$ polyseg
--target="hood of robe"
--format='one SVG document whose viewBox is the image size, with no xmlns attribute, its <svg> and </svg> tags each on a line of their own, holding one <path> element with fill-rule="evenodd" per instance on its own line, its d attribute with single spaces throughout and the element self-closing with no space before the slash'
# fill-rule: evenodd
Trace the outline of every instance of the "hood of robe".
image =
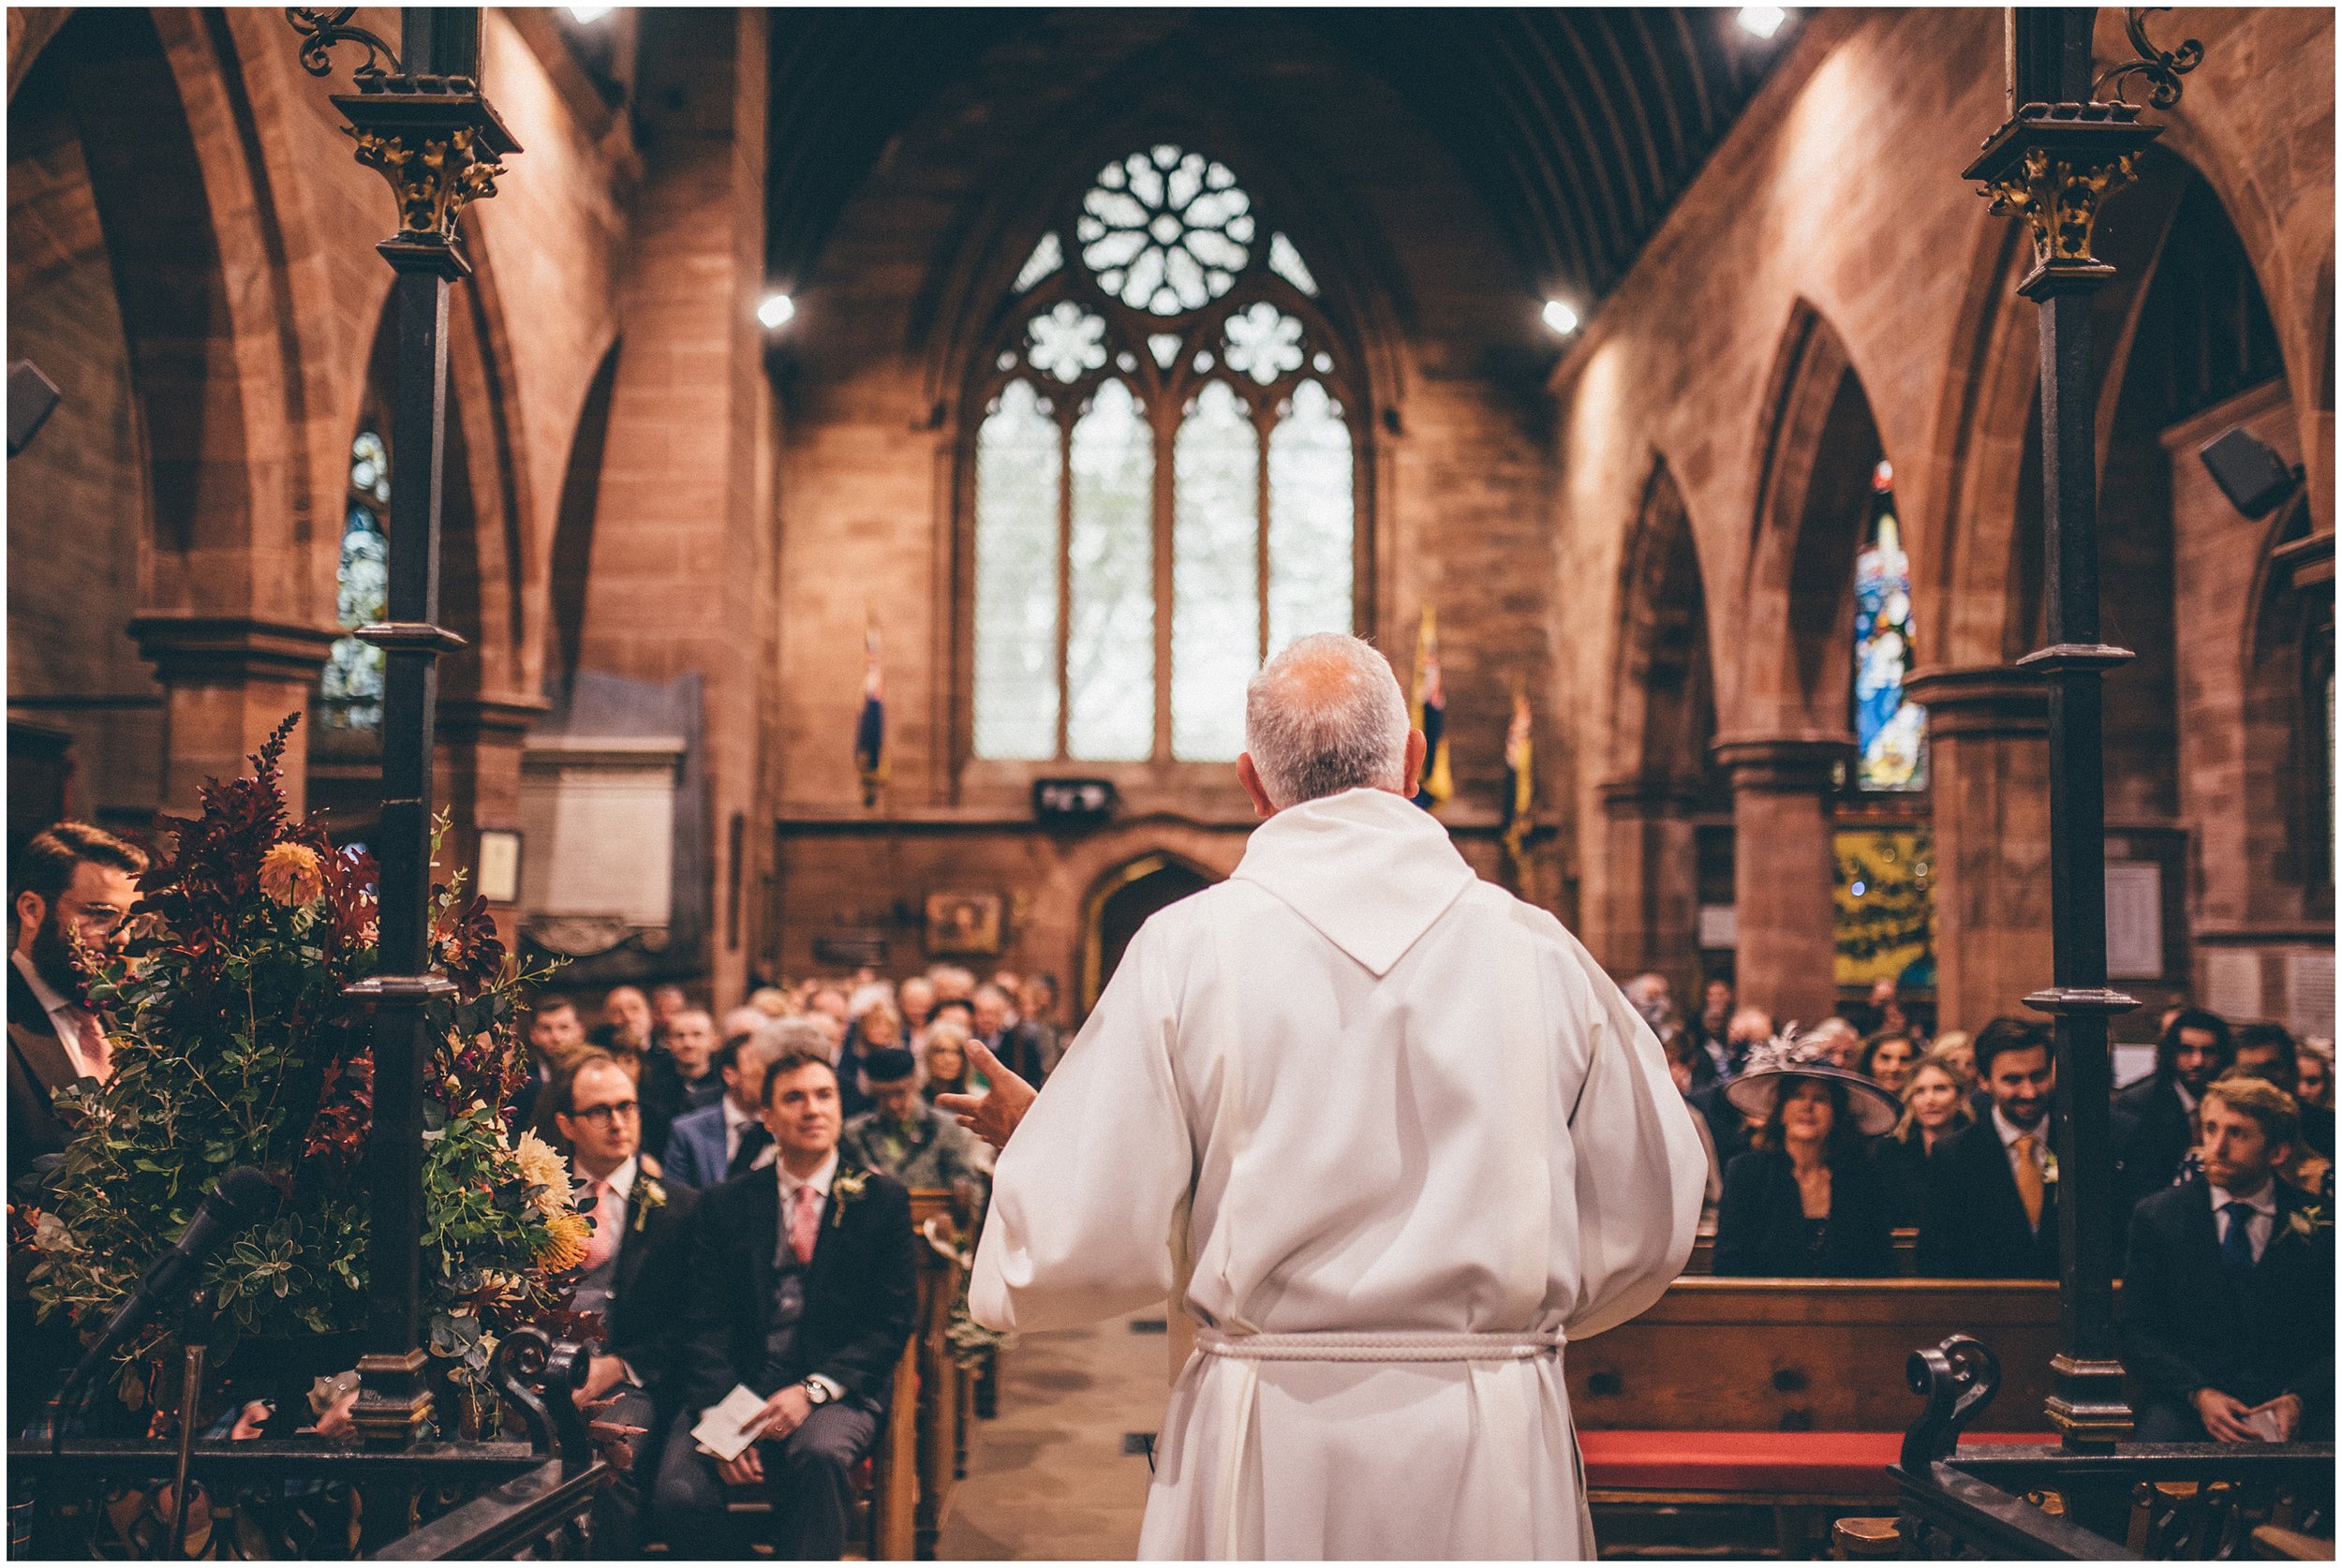
<svg viewBox="0 0 2342 1568">
<path fill-rule="evenodd" d="M 1284 808 L 1254 829 L 1233 878 L 1251 881 L 1283 901 L 1307 924 L 1378 978 L 1386 973 L 1476 878 L 1434 817 L 1391 791 L 1361 788 Z"/>
</svg>

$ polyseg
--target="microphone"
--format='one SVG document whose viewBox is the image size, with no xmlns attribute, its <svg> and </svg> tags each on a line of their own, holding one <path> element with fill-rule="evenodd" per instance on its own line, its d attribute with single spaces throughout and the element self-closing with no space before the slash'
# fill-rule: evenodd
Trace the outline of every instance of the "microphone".
<svg viewBox="0 0 2342 1568">
<path fill-rule="evenodd" d="M 112 1312 L 96 1342 L 88 1350 L 60 1390 L 60 1411 L 73 1408 L 67 1396 L 96 1374 L 112 1354 L 161 1309 L 189 1293 L 197 1271 L 230 1235 L 259 1219 L 277 1195 L 274 1186 L 260 1171 L 245 1165 L 226 1173 L 204 1198 L 176 1244 L 149 1265 L 136 1290 Z"/>
</svg>

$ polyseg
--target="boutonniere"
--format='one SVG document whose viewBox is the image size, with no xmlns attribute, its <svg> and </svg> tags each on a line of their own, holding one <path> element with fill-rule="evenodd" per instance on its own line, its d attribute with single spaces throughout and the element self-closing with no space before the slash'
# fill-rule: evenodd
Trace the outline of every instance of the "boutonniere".
<svg viewBox="0 0 2342 1568">
<path fill-rule="evenodd" d="M 847 1204 L 862 1195 L 867 1184 L 867 1174 L 859 1170 L 841 1170 L 833 1180 L 830 1208 L 830 1223 L 834 1228 L 841 1226 L 844 1210 Z"/>
<path fill-rule="evenodd" d="M 2287 1231 L 2305 1241 L 2313 1239 L 2318 1230 L 2331 1230 L 2334 1221 L 2322 1204 L 2310 1204 L 2295 1208 L 2287 1217 Z"/>
<path fill-rule="evenodd" d="M 2042 1176 L 2045 1185 L 2055 1185 L 2059 1179 L 2059 1166 L 2055 1156 L 2053 1152 L 2045 1155 Z"/>
<path fill-rule="evenodd" d="M 663 1187 L 657 1178 L 638 1174 L 632 1194 L 630 1229 L 638 1235 L 645 1230 L 650 1212 L 666 1205 L 667 1195 Z"/>
</svg>

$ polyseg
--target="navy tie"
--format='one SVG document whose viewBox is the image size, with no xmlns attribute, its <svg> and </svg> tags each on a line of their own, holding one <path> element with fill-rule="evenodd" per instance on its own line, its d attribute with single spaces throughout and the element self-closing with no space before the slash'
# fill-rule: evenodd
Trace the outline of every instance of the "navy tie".
<svg viewBox="0 0 2342 1568">
<path fill-rule="evenodd" d="M 2224 1266 L 2231 1271 L 2248 1272 L 2255 1265 L 2248 1225 L 2253 1206 L 2242 1201 L 2234 1201 L 2224 1206 L 2223 1211 L 2228 1217 L 2228 1226 L 2222 1238 L 2220 1250 Z"/>
</svg>

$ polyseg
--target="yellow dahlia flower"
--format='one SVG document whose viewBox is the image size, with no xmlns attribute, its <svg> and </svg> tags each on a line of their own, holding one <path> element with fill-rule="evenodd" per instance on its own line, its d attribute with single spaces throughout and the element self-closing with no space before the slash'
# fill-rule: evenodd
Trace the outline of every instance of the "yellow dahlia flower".
<svg viewBox="0 0 2342 1568">
<path fill-rule="evenodd" d="M 271 900 L 287 907 L 303 907 L 320 898 L 325 892 L 322 864 L 315 849 L 294 842 L 280 842 L 273 846 L 264 855 L 259 874 L 261 890 Z"/>
</svg>

